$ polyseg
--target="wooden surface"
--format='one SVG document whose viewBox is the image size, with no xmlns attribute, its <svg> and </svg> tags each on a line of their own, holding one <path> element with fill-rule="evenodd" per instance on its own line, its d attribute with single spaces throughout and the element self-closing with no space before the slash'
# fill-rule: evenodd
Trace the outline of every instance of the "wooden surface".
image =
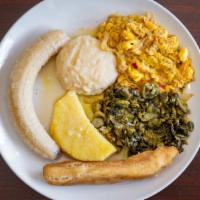
<svg viewBox="0 0 200 200">
<path fill-rule="evenodd" d="M 199 153 L 184 173 L 172 184 L 164 190 L 150 199 L 153 200 L 196 200 L 200 199 L 200 153 Z M 28 200 L 44 200 L 48 198 L 46 198 L 35 192 L 14 175 L 14 173 L 9 169 L 1 157 L 0 160 L 0 200 L 13 200 L 11 199 L 19 200 L 27 199 Z M 189 29 L 199 45 L 200 45 L 200 0 L 156 0 L 163 5 L 175 14 L 186 26 Z M 25 12 L 34 5 L 40 1 L 38 0 L 0 0 L 0 40 L 13 23 Z"/>
</svg>

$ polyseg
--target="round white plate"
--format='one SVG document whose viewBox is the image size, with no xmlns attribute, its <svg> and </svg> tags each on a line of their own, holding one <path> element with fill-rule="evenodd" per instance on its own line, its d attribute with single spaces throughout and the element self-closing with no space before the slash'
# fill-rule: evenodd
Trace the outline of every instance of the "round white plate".
<svg viewBox="0 0 200 200">
<path fill-rule="evenodd" d="M 191 35 L 179 20 L 167 10 L 155 2 L 150 0 L 57 0 L 48 0 L 40 3 L 30 10 L 15 23 L 5 36 L 0 45 L 0 139 L 1 154 L 11 169 L 28 185 L 40 193 L 52 199 L 63 199 L 86 200 L 91 199 L 96 200 L 109 199 L 122 200 L 120 199 L 133 200 L 147 198 L 155 194 L 163 189 L 171 183 L 180 175 L 193 159 L 198 150 L 200 143 L 200 94 L 199 90 L 200 86 L 200 59 L 199 48 Z M 172 165 L 168 167 L 156 176 L 146 179 L 109 185 L 82 185 L 63 187 L 50 186 L 43 181 L 41 174 L 43 165 L 48 162 L 34 154 L 21 140 L 13 126 L 8 109 L 7 98 L 8 77 L 11 69 L 14 63 L 24 49 L 30 45 L 39 35 L 51 29 L 63 29 L 69 34 L 83 27 L 93 27 L 95 26 L 113 12 L 118 12 L 123 14 L 134 13 L 153 12 L 156 16 L 157 20 L 163 25 L 172 33 L 178 36 L 182 45 L 188 48 L 196 71 L 196 79 L 188 88 L 190 92 L 195 95 L 190 101 L 190 106 L 192 114 L 191 117 L 195 124 L 195 129 L 189 139 L 189 145 L 185 147 L 185 151 L 175 159 Z"/>
</svg>

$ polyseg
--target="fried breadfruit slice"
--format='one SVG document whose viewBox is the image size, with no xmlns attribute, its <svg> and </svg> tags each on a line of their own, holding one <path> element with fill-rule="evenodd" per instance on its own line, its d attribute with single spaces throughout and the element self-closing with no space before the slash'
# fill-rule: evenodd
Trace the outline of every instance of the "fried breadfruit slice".
<svg viewBox="0 0 200 200">
<path fill-rule="evenodd" d="M 112 183 L 119 182 L 125 180 L 138 179 L 143 178 L 154 175 L 158 172 L 164 167 L 170 164 L 175 156 L 178 155 L 178 150 L 174 147 L 165 147 L 160 147 L 155 150 L 151 150 L 132 156 L 125 160 L 100 161 L 94 162 L 65 161 L 64 162 L 48 164 L 44 166 L 43 171 L 43 176 L 46 182 L 50 184 L 57 185 L 87 184 L 91 184 Z"/>
</svg>

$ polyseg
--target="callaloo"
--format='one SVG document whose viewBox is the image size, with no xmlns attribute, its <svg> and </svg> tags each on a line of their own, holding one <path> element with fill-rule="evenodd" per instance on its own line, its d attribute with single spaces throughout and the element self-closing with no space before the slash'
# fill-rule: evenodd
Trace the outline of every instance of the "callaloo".
<svg viewBox="0 0 200 200">
<path fill-rule="evenodd" d="M 183 150 L 183 145 L 187 144 L 187 140 L 190 133 L 194 127 L 193 121 L 192 123 L 187 116 L 190 112 L 186 101 L 176 92 L 161 92 L 159 88 L 154 84 L 147 83 L 142 85 L 140 89 L 136 88 L 132 88 L 115 84 L 107 89 L 104 94 L 104 98 L 93 105 L 94 112 L 96 113 L 93 123 L 110 141 L 120 148 L 127 147 L 130 155 L 150 149 L 154 149 L 159 146 L 175 146 L 181 153 Z"/>
</svg>

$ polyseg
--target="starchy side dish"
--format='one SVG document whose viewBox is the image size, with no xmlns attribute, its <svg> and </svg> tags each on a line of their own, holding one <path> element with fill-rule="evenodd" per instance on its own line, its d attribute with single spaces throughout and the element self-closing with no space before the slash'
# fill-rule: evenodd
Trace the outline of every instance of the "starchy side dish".
<svg viewBox="0 0 200 200">
<path fill-rule="evenodd" d="M 50 133 L 53 138 L 61 148 L 65 152 L 72 156 L 74 158 L 79 160 L 88 161 L 103 160 L 112 154 L 116 151 L 115 147 L 104 138 L 92 124 L 87 117 L 75 92 L 70 90 L 66 95 L 56 102 L 53 114 L 52 121 L 50 129 Z"/>
<path fill-rule="evenodd" d="M 49 184 L 58 185 L 86 184 L 114 183 L 124 180 L 139 179 L 147 177 L 153 175 L 163 168 L 170 164 L 175 156 L 179 154 L 175 147 L 161 147 L 153 151 L 151 150 L 132 156 L 125 160 L 104 161 L 92 162 L 66 161 L 58 163 L 47 164 L 43 170 L 43 175 L 45 179 Z"/>
<path fill-rule="evenodd" d="M 57 66 L 58 77 L 65 89 L 70 90 L 74 90 L 80 94 L 91 95 L 98 94 L 102 92 L 110 85 L 115 82 L 118 74 L 116 68 L 116 64 L 115 57 L 112 52 L 104 51 L 99 48 L 100 42 L 92 36 L 87 35 L 85 36 L 80 36 L 73 39 L 68 42 L 63 48 L 58 55 L 56 60 Z"/>
<path fill-rule="evenodd" d="M 52 31 L 43 35 L 33 46 L 26 50 L 19 60 L 17 62 L 11 74 L 9 93 L 10 108 L 14 117 L 20 133 L 23 139 L 28 145 L 32 149 L 43 157 L 50 159 L 55 159 L 59 152 L 59 148 L 55 142 L 49 135 L 39 121 L 37 117 L 35 112 L 32 98 L 33 88 L 34 83 L 37 76 L 40 70 L 44 64 L 48 61 L 50 57 L 57 53 L 60 48 L 65 44 L 69 37 L 62 31 Z"/>
<path fill-rule="evenodd" d="M 115 14 L 110 16 L 96 27 L 92 34 L 79 35 L 69 38 L 62 30 L 51 31 L 43 35 L 32 47 L 27 50 L 17 62 L 11 74 L 9 93 L 10 107 L 20 133 L 27 145 L 44 158 L 57 159 L 59 151 L 74 160 L 48 164 L 43 167 L 43 177 L 47 183 L 57 185 L 109 183 L 113 183 L 125 180 L 144 178 L 155 174 L 171 163 L 178 154 L 184 151 L 184 146 L 194 128 L 194 124 L 188 117 L 190 110 L 187 103 L 192 96 L 184 91 L 185 87 L 194 79 L 194 72 L 187 48 L 182 47 L 177 37 L 171 34 L 155 20 L 152 14 L 132 15 L 124 16 Z M 45 65 L 51 57 L 51 75 L 55 72 L 54 80 L 66 94 L 56 97 L 51 113 L 51 123 L 46 130 L 35 113 L 32 97 L 33 86 L 40 69 Z M 105 160 L 115 155 L 119 155 L 117 160 Z M 46 68 L 44 74 L 48 74 Z"/>
</svg>

